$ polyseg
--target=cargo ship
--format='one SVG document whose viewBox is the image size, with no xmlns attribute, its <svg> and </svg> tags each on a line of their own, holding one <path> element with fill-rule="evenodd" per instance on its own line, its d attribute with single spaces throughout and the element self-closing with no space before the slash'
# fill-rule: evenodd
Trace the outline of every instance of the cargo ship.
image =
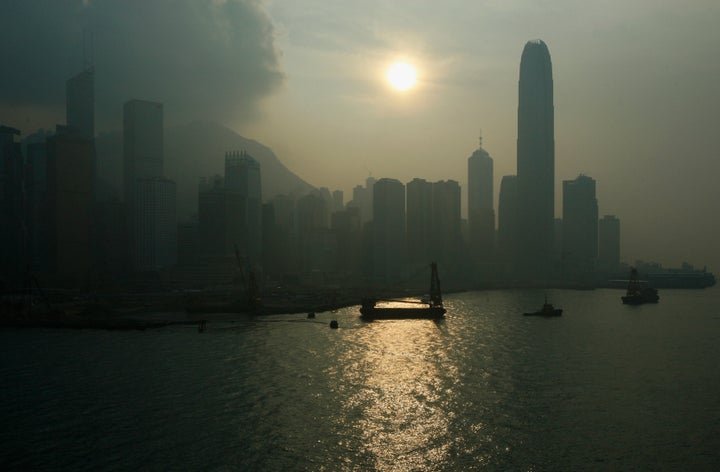
<svg viewBox="0 0 720 472">
<path fill-rule="evenodd" d="M 715 285 L 716 280 L 713 274 L 704 270 L 703 271 L 695 270 L 690 271 L 671 269 L 669 271 L 657 273 L 647 273 L 647 281 L 654 287 L 661 288 L 701 289 L 710 287 Z"/>
</svg>

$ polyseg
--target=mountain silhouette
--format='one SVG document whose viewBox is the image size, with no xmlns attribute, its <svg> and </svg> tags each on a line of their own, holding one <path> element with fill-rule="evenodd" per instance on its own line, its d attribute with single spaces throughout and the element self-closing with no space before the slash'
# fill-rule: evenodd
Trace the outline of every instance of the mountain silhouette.
<svg viewBox="0 0 720 472">
<path fill-rule="evenodd" d="M 177 183 L 177 199 L 178 221 L 183 221 L 197 213 L 198 184 L 201 178 L 224 174 L 224 160 L 226 151 L 245 151 L 259 162 L 261 167 L 262 192 L 264 201 L 280 194 L 300 196 L 312 191 L 313 187 L 288 169 L 277 157 L 271 149 L 256 141 L 246 138 L 219 123 L 202 121 L 184 125 L 165 128 L 164 138 L 164 175 Z M 122 131 L 101 134 L 96 139 L 98 162 L 98 178 L 102 183 L 99 190 L 99 198 L 106 198 L 110 195 L 121 196 L 123 170 L 122 155 Z"/>
</svg>

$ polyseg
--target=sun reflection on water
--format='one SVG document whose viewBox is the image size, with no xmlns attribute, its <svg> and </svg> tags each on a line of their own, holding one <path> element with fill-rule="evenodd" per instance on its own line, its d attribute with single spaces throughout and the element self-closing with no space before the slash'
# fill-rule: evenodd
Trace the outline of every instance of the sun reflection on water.
<svg viewBox="0 0 720 472">
<path fill-rule="evenodd" d="M 448 429 L 453 417 L 447 406 L 449 397 L 454 396 L 450 379 L 454 378 L 455 367 L 447 361 L 438 341 L 440 330 L 435 322 L 424 320 L 375 321 L 359 331 L 356 348 L 346 353 L 347 359 L 340 360 L 340 365 L 349 366 L 342 376 L 354 386 L 347 388 L 346 408 L 354 410 L 353 424 L 348 424 L 361 439 L 364 450 L 376 470 L 407 470 L 437 466 L 447 457 L 450 445 Z"/>
</svg>

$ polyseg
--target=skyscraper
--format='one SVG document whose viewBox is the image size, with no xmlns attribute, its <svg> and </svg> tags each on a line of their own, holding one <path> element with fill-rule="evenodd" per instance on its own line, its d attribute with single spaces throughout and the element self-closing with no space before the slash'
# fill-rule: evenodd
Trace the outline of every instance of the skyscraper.
<svg viewBox="0 0 720 472">
<path fill-rule="evenodd" d="M 468 158 L 468 215 L 469 237 L 469 247 L 475 263 L 487 263 L 492 253 L 494 244 L 495 218 L 493 202 L 493 161 L 489 154 L 481 146 Z"/>
<path fill-rule="evenodd" d="M 332 212 L 339 212 L 344 210 L 344 195 L 342 190 L 334 190 L 332 193 L 332 209 L 331 207 Z"/>
<path fill-rule="evenodd" d="M 431 253 L 432 259 L 440 264 L 446 274 L 457 270 L 462 243 L 461 230 L 461 190 L 458 182 L 453 180 L 439 181 L 433 183 L 433 205 L 432 220 Z"/>
<path fill-rule="evenodd" d="M 228 191 L 223 184 L 223 179 L 217 178 L 201 184 L 198 194 L 198 234 L 201 248 L 204 255 L 217 256 L 223 256 L 235 260 L 235 246 L 241 244 L 247 235 L 243 221 L 245 214 L 246 201 L 240 193 Z"/>
<path fill-rule="evenodd" d="M 562 259 L 565 275 L 570 275 L 576 278 L 587 278 L 593 275 L 598 253 L 598 206 L 596 196 L 596 183 L 594 179 L 584 175 L 580 175 L 576 179 L 563 181 Z"/>
<path fill-rule="evenodd" d="M 406 224 L 407 232 L 407 244 L 409 260 L 412 263 L 421 263 L 425 264 L 431 261 L 431 242 L 433 223 L 433 184 L 423 179 L 416 178 L 406 184 L 407 192 L 407 220 Z"/>
<path fill-rule="evenodd" d="M 511 263 L 514 258 L 514 252 L 517 247 L 518 217 L 517 178 L 515 175 L 507 175 L 502 178 L 499 195 L 498 212 L 498 246 L 501 259 L 507 264 Z"/>
<path fill-rule="evenodd" d="M 94 69 L 88 68 L 66 81 L 66 122 L 69 128 L 74 128 L 87 138 L 94 138 L 95 133 L 94 126 Z"/>
<path fill-rule="evenodd" d="M 47 139 L 46 175 L 47 181 L 47 220 L 49 248 L 48 249 L 50 270 L 60 283 L 78 287 L 88 283 L 93 261 L 92 239 L 94 200 L 94 185 L 95 157 L 93 140 L 87 137 L 76 128 L 70 128 L 58 125 L 56 134 Z"/>
<path fill-rule="evenodd" d="M 139 100 L 132 100 L 124 104 L 123 113 L 124 197 L 128 227 L 128 259 L 131 263 L 131 269 L 138 271 L 147 270 L 154 270 L 174 264 L 177 258 L 167 255 L 176 250 L 177 234 L 172 229 L 176 223 L 176 212 L 175 207 L 176 189 L 174 183 L 164 178 L 163 173 L 164 146 L 163 107 L 161 103 Z M 151 224 L 147 218 L 156 218 L 159 222 Z M 167 245 L 162 250 L 158 249 L 162 244 Z"/>
<path fill-rule="evenodd" d="M 163 107 L 161 103 L 139 100 L 132 100 L 125 103 L 123 110 L 123 138 L 125 201 L 129 209 L 134 207 L 137 179 L 163 176 L 164 141 L 163 136 Z"/>
<path fill-rule="evenodd" d="M 245 151 L 234 151 L 225 154 L 225 187 L 227 191 L 240 194 L 244 200 L 244 214 L 236 216 L 241 220 L 244 239 L 238 243 L 241 254 L 248 257 L 250 264 L 260 264 L 262 257 L 262 201 L 261 170 L 259 162 Z"/>
<path fill-rule="evenodd" d="M 518 226 L 516 256 L 523 275 L 534 277 L 547 274 L 553 259 L 554 192 L 554 117 L 552 67 L 549 51 L 545 43 L 539 39 L 526 43 L 521 58 L 519 83 L 517 161 L 518 207 Z"/>
<path fill-rule="evenodd" d="M 137 245 L 135 259 L 135 269 L 142 271 L 151 271 L 174 266 L 177 261 L 177 228 L 176 205 L 176 182 L 160 177 L 138 179 L 136 196 L 137 208 L 137 216 L 136 237 Z"/>
<path fill-rule="evenodd" d="M 8 280 L 19 279 L 24 267 L 24 250 L 26 246 L 23 242 L 24 234 L 24 216 L 23 212 L 24 200 L 23 178 L 24 168 L 22 151 L 19 139 L 20 131 L 11 127 L 0 125 L 0 279 L 7 277 Z"/>
<path fill-rule="evenodd" d="M 598 232 L 598 269 L 607 274 L 612 274 L 620 268 L 620 222 L 618 218 L 613 215 L 606 215 L 599 221 Z"/>
<path fill-rule="evenodd" d="M 405 256 L 405 186 L 397 179 L 383 178 L 373 184 L 373 220 L 372 224 L 373 240 L 372 246 L 373 256 L 373 273 L 379 279 L 385 279 L 397 277 L 401 274 Z"/>
</svg>

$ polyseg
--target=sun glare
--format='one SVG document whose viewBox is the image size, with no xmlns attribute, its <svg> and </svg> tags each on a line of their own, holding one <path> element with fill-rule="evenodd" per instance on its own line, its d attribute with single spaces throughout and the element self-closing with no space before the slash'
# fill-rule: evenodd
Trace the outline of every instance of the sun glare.
<svg viewBox="0 0 720 472">
<path fill-rule="evenodd" d="M 415 85 L 417 78 L 417 71 L 413 66 L 405 62 L 396 62 L 390 66 L 387 72 L 387 79 L 391 86 L 397 90 L 402 91 L 408 90 Z"/>
</svg>

